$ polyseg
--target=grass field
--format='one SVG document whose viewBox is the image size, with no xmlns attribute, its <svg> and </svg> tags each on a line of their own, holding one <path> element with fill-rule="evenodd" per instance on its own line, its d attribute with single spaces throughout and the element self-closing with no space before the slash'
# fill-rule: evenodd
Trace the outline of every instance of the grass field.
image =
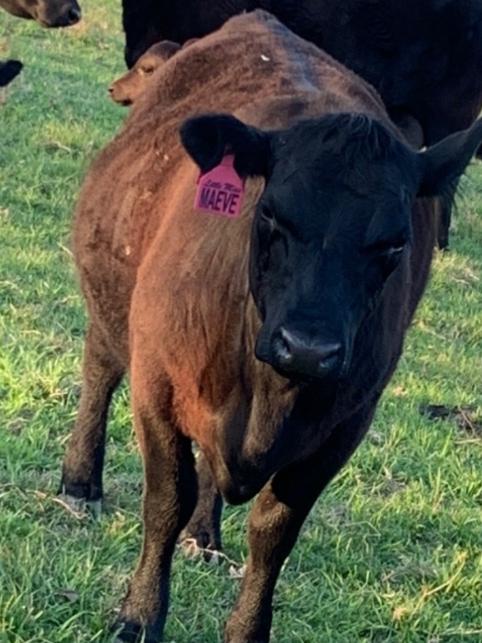
<svg viewBox="0 0 482 643">
<path fill-rule="evenodd" d="M 19 57 L 27 67 L 13 84 L 0 113 L 0 643 L 85 643 L 110 641 L 105 627 L 111 620 L 139 551 L 141 532 L 139 513 L 142 481 L 140 460 L 131 430 L 127 387 L 118 395 L 110 427 L 106 480 L 107 508 L 101 520 L 70 514 L 55 502 L 62 452 L 75 416 L 79 390 L 84 314 L 69 251 L 70 214 L 84 173 L 95 153 L 117 130 L 126 112 L 108 101 L 105 88 L 123 68 L 119 0 L 84 1 L 84 23 L 69 31 L 52 31 L 0 14 L 0 57 Z M 459 427 L 454 420 L 431 422 L 418 412 L 425 402 L 474 408 L 473 419 L 482 424 L 482 164 L 476 163 L 464 181 L 450 254 L 436 258 L 432 283 L 414 325 L 397 375 L 386 394 L 369 437 L 317 505 L 281 577 L 276 595 L 273 640 L 279 643 L 450 643 L 482 641 L 482 434 Z M 178 555 L 174 565 L 171 609 L 165 641 L 211 643 L 222 640 L 222 627 L 240 582 L 228 575 L 228 563 L 215 567 Z M 247 507 L 226 510 L 224 521 L 225 552 L 240 564 L 246 556 L 244 529 Z"/>
</svg>

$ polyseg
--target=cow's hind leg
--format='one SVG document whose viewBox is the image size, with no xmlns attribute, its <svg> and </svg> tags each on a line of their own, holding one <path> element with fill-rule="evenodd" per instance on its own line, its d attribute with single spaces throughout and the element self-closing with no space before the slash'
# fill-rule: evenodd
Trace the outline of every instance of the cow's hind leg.
<svg viewBox="0 0 482 643">
<path fill-rule="evenodd" d="M 208 462 L 202 451 L 198 459 L 197 466 L 198 488 L 198 501 L 192 517 L 182 535 L 182 543 L 187 553 L 201 551 L 205 560 L 210 561 L 216 556 L 216 552 L 222 549 L 220 524 L 222 511 L 222 498 L 218 490 Z"/>
<path fill-rule="evenodd" d="M 450 231 L 452 219 L 452 212 L 454 208 L 454 202 L 457 186 L 452 186 L 448 192 L 443 197 L 440 201 L 438 226 L 437 231 L 437 240 L 438 248 L 443 251 L 449 250 L 450 235 Z"/>
<path fill-rule="evenodd" d="M 277 474 L 263 489 L 258 496 L 250 514 L 248 531 L 249 551 L 247 567 L 236 606 L 228 621 L 225 632 L 225 643 L 265 643 L 269 641 L 272 617 L 272 601 L 275 584 L 284 561 L 292 550 L 304 521 L 315 501 L 323 489 L 353 453 L 369 425 L 372 412 L 359 415 L 336 429 L 319 452 L 307 461 L 291 467 Z"/>
<path fill-rule="evenodd" d="M 60 492 L 70 504 L 75 505 L 84 501 L 99 509 L 103 493 L 102 484 L 105 444 L 105 436 L 108 411 L 112 395 L 121 380 L 124 369 L 109 350 L 99 330 L 91 323 L 85 340 L 83 370 L 83 382 L 78 413 L 72 434 L 64 458 Z"/>
<path fill-rule="evenodd" d="M 168 607 L 170 569 L 173 552 L 180 533 L 190 518 L 195 506 L 197 497 L 197 485 L 195 463 L 190 440 L 181 434 L 171 420 L 168 399 L 160 400 L 160 394 L 167 389 L 159 380 L 139 379 L 132 368 L 132 393 L 136 428 L 143 455 L 145 480 L 143 509 L 144 531 L 144 541 L 142 554 L 114 628 L 119 641 L 157 643 L 161 638 Z"/>
</svg>

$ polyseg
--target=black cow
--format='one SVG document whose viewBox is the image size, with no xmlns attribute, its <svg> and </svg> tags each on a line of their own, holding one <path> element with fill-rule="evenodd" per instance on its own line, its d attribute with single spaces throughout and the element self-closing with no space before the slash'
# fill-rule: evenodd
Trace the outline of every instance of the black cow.
<svg viewBox="0 0 482 643">
<path fill-rule="evenodd" d="M 19 61 L 15 60 L 8 60 L 6 61 L 0 61 L 0 87 L 4 87 L 10 83 L 21 71 L 24 65 Z"/>
<path fill-rule="evenodd" d="M 424 145 L 431 145 L 453 132 L 468 127 L 478 115 L 482 107 L 482 1 L 474 0 L 346 0 L 213 0 L 207 3 L 202 0 L 123 0 L 123 22 L 126 38 L 125 58 L 129 67 L 155 42 L 166 39 L 181 43 L 189 39 L 202 36 L 219 27 L 229 16 L 258 7 L 270 11 L 296 33 L 316 44 L 367 80 L 379 91 L 392 118 L 401 123 L 409 114 L 421 124 Z M 442 215 L 444 221 L 439 233 L 439 246 L 448 246 L 448 227 L 450 223 L 451 200 L 450 194 Z"/>
<path fill-rule="evenodd" d="M 343 3 L 336 0 L 239 0 L 203 2 L 199 0 L 123 0 L 123 22 L 126 38 L 126 62 L 130 68 L 152 43 L 162 40 L 170 40 L 181 43 L 205 35 L 219 27 L 229 16 L 259 7 L 271 12 L 296 33 L 316 44 L 367 80 L 376 87 L 391 113 L 410 113 L 419 121 L 425 134 L 425 145 L 433 144 L 453 131 L 470 125 L 480 112 L 482 100 L 482 4 L 477 0 L 405 0 L 349 0 Z"/>
<path fill-rule="evenodd" d="M 199 0 L 123 0 L 123 22 L 126 38 L 126 62 L 130 68 L 149 46 L 160 40 L 170 40 L 181 43 L 207 34 L 219 27 L 229 16 L 259 7 L 270 11 L 296 33 L 313 42 L 358 73 L 376 87 L 390 110 L 411 113 L 421 124 L 425 133 L 425 144 L 433 144 L 452 131 L 471 124 L 480 111 L 482 92 L 482 4 L 477 0 L 405 0 L 349 0 L 340 7 L 340 0 L 238 0 L 203 2 Z"/>
<path fill-rule="evenodd" d="M 51 28 L 60 27 L 68 27 L 78 22 L 81 17 L 81 10 L 76 0 L 0 0 L 0 7 L 15 16 L 26 19 L 33 19 L 43 26 Z"/>
</svg>

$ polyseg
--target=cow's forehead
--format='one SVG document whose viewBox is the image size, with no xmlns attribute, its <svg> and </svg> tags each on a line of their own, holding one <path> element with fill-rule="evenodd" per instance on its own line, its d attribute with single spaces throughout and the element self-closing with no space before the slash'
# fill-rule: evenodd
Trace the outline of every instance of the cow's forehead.
<svg viewBox="0 0 482 643">
<path fill-rule="evenodd" d="M 298 159 L 293 156 L 278 159 L 272 170 L 272 175 L 267 187 L 268 194 L 277 194 L 278 198 L 289 202 L 302 194 L 306 200 L 322 198 L 329 201 L 340 199 L 357 201 L 361 200 L 374 204 L 378 202 L 404 200 L 409 193 L 411 181 L 404 168 L 399 166 L 395 161 L 374 162 L 361 157 L 348 164 L 338 157 L 321 153 L 318 157 L 311 158 L 306 154 Z"/>
<path fill-rule="evenodd" d="M 400 174 L 394 165 L 392 173 L 379 174 L 379 181 L 367 181 L 366 174 L 361 173 L 360 177 L 350 181 L 349 173 L 342 176 L 326 177 L 311 166 L 305 165 L 284 175 L 286 180 L 277 180 L 275 175 L 267 185 L 261 204 L 267 206 L 278 222 L 285 225 L 286 229 L 295 231 L 298 238 L 308 240 L 322 235 L 339 233 L 348 236 L 353 244 L 356 237 L 362 245 L 367 229 L 375 223 L 377 228 L 389 234 L 392 229 L 404 228 L 408 225 L 411 200 L 409 192 L 400 180 Z"/>
<path fill-rule="evenodd" d="M 332 175 L 356 174 L 364 171 L 367 175 L 382 174 L 395 171 L 398 167 L 402 172 L 409 170 L 413 160 L 413 153 L 404 145 L 381 123 L 361 114 L 338 114 L 301 122 L 289 129 L 275 134 L 272 141 L 273 157 L 273 165 L 278 169 L 278 176 L 282 172 L 282 180 L 287 180 L 292 173 L 303 171 L 308 175 L 317 174 Z"/>
</svg>

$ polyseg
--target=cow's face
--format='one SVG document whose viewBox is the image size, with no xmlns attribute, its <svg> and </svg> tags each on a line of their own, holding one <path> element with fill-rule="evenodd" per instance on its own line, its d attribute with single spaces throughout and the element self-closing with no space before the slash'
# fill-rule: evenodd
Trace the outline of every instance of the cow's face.
<svg viewBox="0 0 482 643">
<path fill-rule="evenodd" d="M 151 83 L 156 71 L 182 47 L 178 44 L 170 41 L 162 41 L 152 46 L 138 59 L 133 68 L 117 80 L 110 86 L 109 91 L 111 98 L 116 102 L 125 106 L 131 106 Z"/>
<path fill-rule="evenodd" d="M 417 153 L 402 144 L 379 123 L 365 116 L 339 114 L 301 123 L 286 131 L 266 133 L 244 125 L 230 116 L 201 117 L 187 122 L 182 131 L 184 145 L 204 172 L 217 164 L 225 151 L 234 152 L 236 168 L 241 175 L 263 175 L 267 182 L 257 206 L 253 222 L 250 263 L 251 290 L 262 321 L 262 327 L 256 342 L 256 355 L 286 377 L 296 380 L 321 380 L 338 382 L 350 371 L 354 341 L 361 324 L 379 304 L 388 281 L 410 252 L 412 203 L 416 197 L 441 195 L 462 173 L 482 138 L 482 121 L 466 132 L 455 135 L 423 153 Z"/>
<path fill-rule="evenodd" d="M 33 19 L 46 27 L 65 27 L 70 26 L 78 22 L 81 17 L 81 10 L 77 0 L 0 0 L 0 6 L 8 11 L 12 14 L 19 17 Z"/>
<path fill-rule="evenodd" d="M 354 340 L 362 322 L 376 305 L 389 278 L 409 250 L 411 206 L 417 191 L 418 174 L 413 154 L 396 140 L 379 124 L 364 116 L 346 116 L 326 117 L 323 121 L 306 122 L 271 137 L 272 162 L 269 179 L 254 218 L 250 267 L 251 289 L 263 322 L 256 346 L 256 357 L 271 364 L 283 375 L 298 378 L 339 379 L 345 376 L 350 367 Z"/>
</svg>

